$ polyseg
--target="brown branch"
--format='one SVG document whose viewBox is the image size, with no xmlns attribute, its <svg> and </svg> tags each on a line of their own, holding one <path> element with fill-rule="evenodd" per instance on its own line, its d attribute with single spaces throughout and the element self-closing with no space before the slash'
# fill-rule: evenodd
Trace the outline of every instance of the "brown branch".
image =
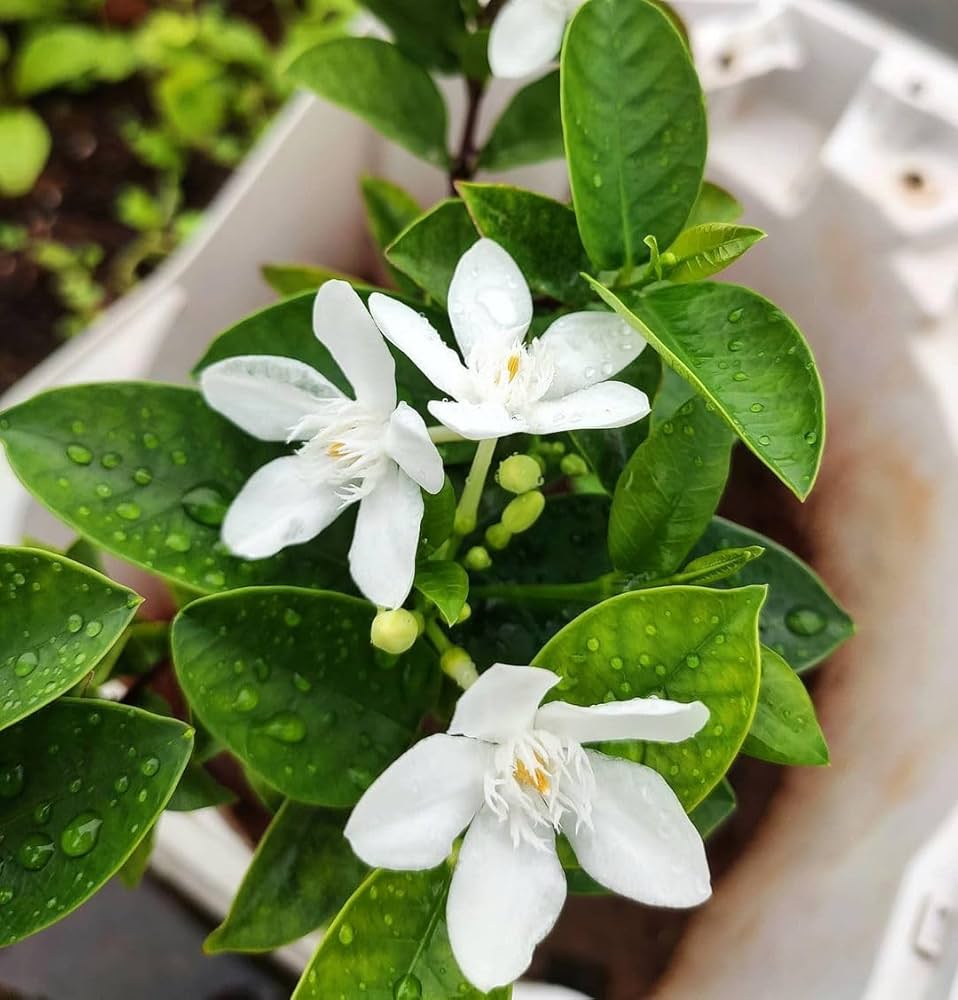
<svg viewBox="0 0 958 1000">
<path fill-rule="evenodd" d="M 476 143 L 476 133 L 481 105 L 485 90 L 485 83 L 477 80 L 466 79 L 467 97 L 467 109 L 459 149 L 450 168 L 449 179 L 452 196 L 457 194 L 455 185 L 458 180 L 470 180 L 475 174 L 478 164 L 478 151 Z"/>
</svg>

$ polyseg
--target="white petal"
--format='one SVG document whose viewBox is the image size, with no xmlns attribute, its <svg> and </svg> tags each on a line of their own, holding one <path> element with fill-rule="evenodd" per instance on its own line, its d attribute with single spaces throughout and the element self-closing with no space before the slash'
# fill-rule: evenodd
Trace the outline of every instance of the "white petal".
<svg viewBox="0 0 958 1000">
<path fill-rule="evenodd" d="M 513 847 L 508 823 L 500 820 L 484 805 L 468 830 L 462 845 L 448 895 L 446 914 L 450 942 L 456 960 L 465 976 L 480 990 L 485 991 L 513 982 L 528 968 L 535 948 L 551 930 L 562 908 L 566 894 L 566 879 L 553 847 L 542 851 L 525 843 Z"/>
<path fill-rule="evenodd" d="M 331 523 L 343 509 L 342 501 L 331 488 L 306 479 L 301 475 L 303 460 L 296 456 L 287 456 L 272 461 L 253 474 L 230 506 L 222 527 L 222 541 L 233 554 L 248 559 L 260 559 L 272 556 L 287 546 L 309 541 Z"/>
<path fill-rule="evenodd" d="M 406 305 L 379 293 L 373 293 L 369 299 L 369 307 L 372 315 L 385 337 L 409 358 L 438 389 L 457 399 L 469 397 L 471 378 L 469 373 L 454 350 L 446 345 L 438 333 L 425 317 Z"/>
<path fill-rule="evenodd" d="M 411 590 L 415 571 L 415 559 L 424 507 L 420 487 L 393 463 L 389 462 L 386 470 L 372 491 L 361 500 L 349 560 L 352 578 L 365 597 L 373 603 L 386 608 L 396 608 L 402 605 Z"/>
<path fill-rule="evenodd" d="M 351 813 L 344 832 L 357 856 L 371 866 L 400 870 L 424 870 L 438 865 L 449 855 L 454 840 L 473 818 L 483 802 L 483 775 L 491 763 L 493 748 L 479 741 L 437 734 L 422 740 L 400 757 L 372 783 Z"/>
<path fill-rule="evenodd" d="M 448 732 L 496 742 L 500 742 L 532 728 L 539 704 L 547 692 L 558 683 L 559 677 L 551 671 L 527 666 L 516 666 L 497 663 L 486 670 L 459 698 Z"/>
<path fill-rule="evenodd" d="M 567 739 L 580 743 L 603 741 L 638 740 L 673 743 L 685 740 L 697 733 L 707 722 L 710 714 L 708 709 L 702 702 L 681 703 L 665 699 L 647 698 L 636 698 L 626 701 L 613 702 L 584 707 L 561 702 L 551 702 L 540 709 L 536 717 L 536 728 L 545 729 Z"/>
<path fill-rule="evenodd" d="M 635 387 L 619 382 L 601 382 L 558 399 L 544 400 L 532 405 L 524 415 L 528 433 L 549 434 L 578 429 L 604 429 L 626 426 L 648 415 L 650 407 L 647 395 Z"/>
<path fill-rule="evenodd" d="M 209 366 L 200 374 L 200 388 L 208 405 L 252 436 L 269 441 L 287 441 L 292 429 L 305 417 L 316 412 L 317 404 L 324 399 L 342 397 L 340 390 L 312 367 L 293 359 L 278 356 L 250 355 L 229 358 Z"/>
<path fill-rule="evenodd" d="M 592 830 L 581 824 L 577 831 L 574 818 L 562 826 L 583 869 L 599 883 L 617 893 L 645 904 L 672 907 L 696 906 L 711 895 L 710 876 L 702 839 L 664 778 L 657 772 L 643 765 L 587 750 L 597 784 L 592 804 Z"/>
<path fill-rule="evenodd" d="M 395 364 L 381 333 L 355 290 L 345 281 L 334 279 L 323 284 L 316 295 L 313 313 L 313 325 L 316 336 L 328 349 L 350 383 L 357 399 L 384 413 L 390 412 L 396 407 Z"/>
<path fill-rule="evenodd" d="M 494 403 L 465 403 L 441 401 L 430 401 L 427 405 L 427 409 L 438 421 L 464 438 L 472 440 L 486 440 L 524 432 L 528 429 L 526 422 L 511 415 L 504 406 Z"/>
<path fill-rule="evenodd" d="M 443 461 L 430 437 L 425 423 L 420 414 L 406 403 L 401 402 L 390 418 L 386 428 L 385 450 L 404 472 L 429 493 L 435 494 L 441 489 L 445 478 Z"/>
<path fill-rule="evenodd" d="M 493 76 L 500 78 L 518 78 L 523 77 L 550 63 L 559 53 L 567 15 L 561 4 L 539 0 L 510 0 L 496 17 L 490 34 L 488 56 Z"/>
<path fill-rule="evenodd" d="M 524 277 L 513 259 L 500 245 L 489 239 L 480 239 L 459 260 L 448 291 L 448 312 L 458 344 L 467 363 L 474 348 L 480 345 L 489 350 L 508 350 L 525 336 L 533 315 L 532 298 Z"/>
<path fill-rule="evenodd" d="M 553 364 L 554 376 L 546 397 L 554 399 L 610 378 L 638 357 L 647 344 L 620 316 L 610 312 L 583 311 L 564 316 L 555 321 L 535 343 L 534 349 L 547 355 Z"/>
</svg>

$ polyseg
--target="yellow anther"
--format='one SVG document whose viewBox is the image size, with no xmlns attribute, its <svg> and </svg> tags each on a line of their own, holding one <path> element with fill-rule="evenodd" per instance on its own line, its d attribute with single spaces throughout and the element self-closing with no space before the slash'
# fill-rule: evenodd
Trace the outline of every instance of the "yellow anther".
<svg viewBox="0 0 958 1000">
<path fill-rule="evenodd" d="M 521 358 L 519 354 L 512 354 L 509 358 L 507 363 L 508 379 L 510 383 L 515 379 L 518 374 L 520 368 Z"/>
<path fill-rule="evenodd" d="M 517 761 L 514 771 L 514 775 L 518 783 L 533 788 L 541 794 L 545 794 L 550 789 L 550 784 L 548 776 L 545 770 L 541 768 L 536 768 L 531 774 L 523 761 Z"/>
<path fill-rule="evenodd" d="M 345 450 L 345 444 L 342 442 L 334 442 L 327 447 L 327 454 L 334 459 L 339 459 L 343 457 Z"/>
</svg>

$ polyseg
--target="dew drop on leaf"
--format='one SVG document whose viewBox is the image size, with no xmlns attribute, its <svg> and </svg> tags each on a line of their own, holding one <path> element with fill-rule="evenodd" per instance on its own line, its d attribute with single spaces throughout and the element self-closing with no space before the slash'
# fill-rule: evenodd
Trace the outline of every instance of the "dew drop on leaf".
<svg viewBox="0 0 958 1000">
<path fill-rule="evenodd" d="M 827 623 L 823 615 L 811 608 L 803 607 L 795 607 L 788 612 L 785 620 L 787 628 L 794 634 L 806 637 L 817 635 L 824 629 Z"/>
<path fill-rule="evenodd" d="M 33 652 L 23 652 L 17 659 L 14 666 L 14 672 L 16 676 L 21 678 L 29 676 L 34 670 L 38 664 L 38 656 Z"/>
<path fill-rule="evenodd" d="M 188 491 L 182 498 L 181 503 L 187 515 L 197 523 L 210 527 L 217 527 L 221 525 L 225 517 L 229 504 L 223 492 L 219 487 L 212 485 L 200 485 Z"/>
<path fill-rule="evenodd" d="M 141 515 L 141 509 L 138 504 L 129 501 L 118 504 L 116 508 L 116 512 L 118 516 L 126 520 L 133 521 L 138 519 Z"/>
<path fill-rule="evenodd" d="M 61 848 L 68 857 L 82 857 L 92 851 L 98 841 L 100 829 L 102 825 L 102 819 L 98 814 L 91 811 L 81 813 L 68 823 L 61 834 L 60 843 Z"/>
<path fill-rule="evenodd" d="M 22 764 L 10 764 L 0 768 L 0 798 L 10 799 L 20 794 L 24 784 L 24 768 Z"/>
<path fill-rule="evenodd" d="M 351 925 L 347 923 L 343 923 L 338 932 L 338 939 L 345 947 L 351 944 L 354 938 L 354 933 Z"/>
<path fill-rule="evenodd" d="M 39 824 L 45 824 L 49 820 L 52 809 L 52 803 L 48 801 L 39 803 L 34 809 L 33 818 Z"/>
<path fill-rule="evenodd" d="M 184 553 L 189 551 L 191 547 L 191 539 L 186 535 L 179 532 L 173 532 L 168 535 L 165 540 L 165 546 L 176 552 Z"/>
<path fill-rule="evenodd" d="M 52 840 L 48 835 L 38 832 L 26 835 L 16 852 L 16 861 L 25 869 L 31 871 L 38 871 L 44 868 L 54 853 L 54 845 Z"/>
<path fill-rule="evenodd" d="M 119 466 L 122 462 L 122 458 L 117 452 L 107 452 L 102 457 L 100 461 L 103 468 L 109 469 L 113 469 Z"/>
<path fill-rule="evenodd" d="M 13 899 L 14 895 L 13 891 L 7 888 L 0 889 L 0 906 L 8 905 Z"/>
<path fill-rule="evenodd" d="M 138 467 L 133 474 L 134 481 L 139 485 L 144 486 L 148 485 L 152 482 L 153 476 L 152 471 L 146 467 Z"/>
<path fill-rule="evenodd" d="M 140 767 L 140 771 L 144 776 L 151 777 L 158 773 L 160 766 L 160 762 L 158 758 L 154 756 L 150 756 L 143 761 Z"/>
<path fill-rule="evenodd" d="M 276 713 L 261 727 L 264 733 L 277 741 L 291 744 L 300 742 L 305 738 L 306 728 L 304 720 L 296 713 L 284 711 Z"/>
<path fill-rule="evenodd" d="M 102 630 L 103 626 L 101 622 L 97 620 L 92 620 L 88 622 L 84 631 L 86 636 L 94 639 Z"/>
<path fill-rule="evenodd" d="M 735 309 L 734 309 L 729 313 L 727 318 L 729 323 L 738 323 L 742 318 L 744 314 L 744 309 L 740 307 Z"/>
<path fill-rule="evenodd" d="M 394 983 L 393 990 L 393 994 L 394 1000 L 421 1000 L 422 994 L 422 985 L 419 979 L 414 975 L 410 973 L 403 976 Z"/>
<path fill-rule="evenodd" d="M 67 620 L 67 630 L 71 633 L 75 633 L 79 632 L 83 625 L 83 619 L 81 615 L 74 613 L 69 616 Z"/>
<path fill-rule="evenodd" d="M 240 688 L 235 697 L 232 704 L 233 709 L 242 712 L 249 712 L 256 708 L 259 703 L 259 695 L 255 688 L 245 686 Z"/>
<path fill-rule="evenodd" d="M 69 459 L 76 464 L 81 465 L 88 465 L 92 462 L 93 455 L 89 448 L 81 444 L 74 443 L 67 447 L 66 452 Z"/>
</svg>

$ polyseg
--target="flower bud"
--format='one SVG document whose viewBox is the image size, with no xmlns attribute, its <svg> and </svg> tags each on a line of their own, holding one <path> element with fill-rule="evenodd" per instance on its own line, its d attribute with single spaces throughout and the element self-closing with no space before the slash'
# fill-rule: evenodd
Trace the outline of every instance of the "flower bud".
<svg viewBox="0 0 958 1000">
<path fill-rule="evenodd" d="M 478 673 L 475 665 L 468 653 L 462 647 L 452 646 L 443 652 L 440 658 L 440 668 L 462 688 L 466 689 L 478 679 Z"/>
<path fill-rule="evenodd" d="M 464 556 L 464 564 L 467 569 L 475 571 L 483 571 L 489 568 L 492 564 L 492 560 L 487 549 L 485 547 L 477 545 L 469 549 Z"/>
<path fill-rule="evenodd" d="M 495 550 L 502 550 L 506 548 L 511 540 L 512 534 L 503 524 L 498 523 L 492 525 L 486 529 L 485 536 L 485 540 L 489 547 Z"/>
<path fill-rule="evenodd" d="M 467 621 L 471 617 L 472 611 L 470 604 L 468 602 L 464 602 L 463 606 L 457 619 L 456 624 L 461 624 Z"/>
<path fill-rule="evenodd" d="M 542 513 L 545 505 L 545 499 L 541 491 L 535 490 L 524 494 L 512 500 L 506 507 L 502 514 L 501 523 L 504 528 L 512 534 L 524 532 L 533 526 Z"/>
<path fill-rule="evenodd" d="M 588 466 L 584 459 L 581 456 L 574 454 L 565 455 L 560 464 L 560 469 L 563 474 L 570 477 L 578 477 L 586 475 L 589 471 Z"/>
<path fill-rule="evenodd" d="M 511 493 L 520 494 L 536 488 L 540 485 L 542 479 L 540 466 L 536 459 L 528 455 L 515 454 L 501 462 L 497 474 L 497 481 L 502 488 Z"/>
<path fill-rule="evenodd" d="M 397 655 L 405 652 L 414 644 L 420 633 L 419 623 L 413 613 L 404 609 L 380 611 L 374 619 L 370 631 L 370 640 L 373 646 L 388 653 Z"/>
</svg>

